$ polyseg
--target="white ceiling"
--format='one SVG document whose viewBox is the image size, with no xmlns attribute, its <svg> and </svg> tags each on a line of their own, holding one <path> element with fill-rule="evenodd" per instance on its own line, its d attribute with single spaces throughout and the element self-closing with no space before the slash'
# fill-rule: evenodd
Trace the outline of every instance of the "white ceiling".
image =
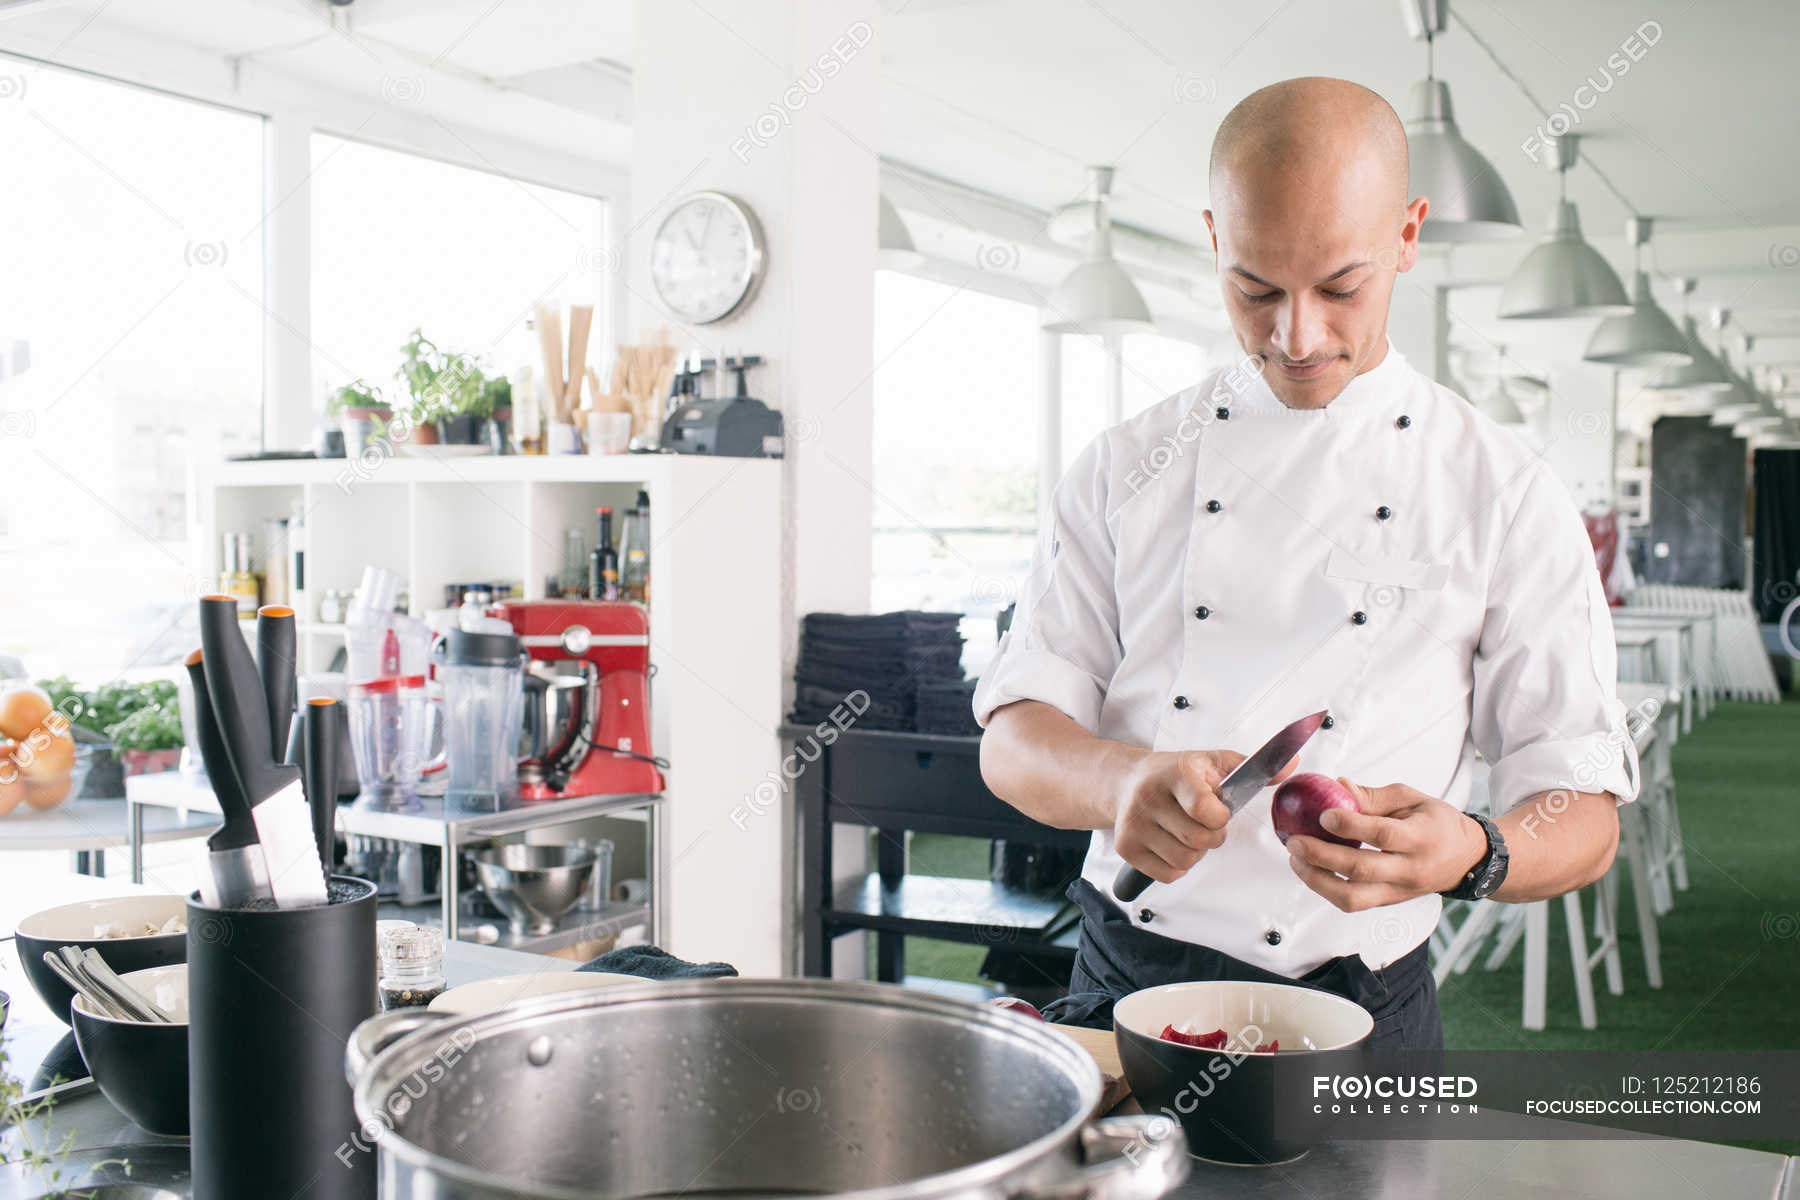
<svg viewBox="0 0 1800 1200">
<path fill-rule="evenodd" d="M 1234 101 L 1265 84 L 1297 75 L 1326 74 L 1350 78 L 1377 90 L 1403 113 L 1411 85 L 1425 74 L 1423 44 L 1407 39 L 1396 0 L 1294 0 L 1257 4 L 1163 0 L 972 0 L 933 6 L 897 1 L 882 27 L 884 82 L 883 154 L 1048 207 L 1078 191 L 1084 163 L 1117 164 L 1121 218 L 1185 240 L 1204 240 L 1207 153 L 1218 122 Z M 1638 210 L 1672 225 L 1731 226 L 1800 223 L 1800 155 L 1770 152 L 1773 140 L 1792 147 L 1787 115 L 1800 97 L 1793 75 L 1800 58 L 1800 8 L 1790 0 L 1698 0 L 1652 7 L 1633 0 L 1457 0 L 1450 28 L 1437 42 L 1437 74 L 1450 82 L 1463 132 L 1501 170 L 1529 224 L 1539 223 L 1554 199 L 1554 176 L 1519 149 L 1543 117 L 1480 49 L 1460 23 L 1474 27 L 1547 108 L 1569 99 L 1589 76 L 1605 86 L 1605 61 L 1650 17 L 1661 27 L 1660 39 L 1581 118 L 1586 150 Z M 1586 170 L 1570 179 L 1588 226 L 1609 232 L 1620 227 L 1627 210 Z"/>
<path fill-rule="evenodd" d="M 1406 37 L 1397 0 L 882 0 L 883 157 L 1045 210 L 1077 198 L 1090 162 L 1118 166 L 1115 212 L 1121 222 L 1203 246 L 1207 151 L 1217 123 L 1236 98 L 1279 78 L 1308 74 L 1340 75 L 1372 86 L 1404 112 L 1409 89 L 1424 73 L 1424 47 Z M 1676 0 L 1652 8 L 1633 0 L 1454 0 L 1451 27 L 1437 42 L 1437 74 L 1451 83 L 1463 132 L 1503 174 L 1528 225 L 1537 226 L 1554 199 L 1554 177 L 1519 147 L 1544 118 L 1470 36 L 1473 28 L 1547 109 L 1571 98 L 1585 80 L 1608 84 L 1606 61 L 1649 19 L 1659 40 L 1580 117 L 1585 151 L 1637 211 L 1655 216 L 1662 232 L 1800 225 L 1800 167 L 1789 116 L 1800 99 L 1800 7 L 1791 0 Z M 510 121 L 525 140 L 571 143 L 596 156 L 603 124 L 628 122 L 632 0 L 360 0 L 337 14 L 322 0 L 0 0 L 0 45 L 34 37 L 40 46 L 83 37 L 88 24 L 154 34 L 351 91 L 387 88 L 396 69 L 433 81 L 424 100 L 442 117 Z M 1800 275 L 1793 246 L 1771 246 L 1769 267 L 1754 289 L 1703 284 L 1695 304 L 1731 301 L 1744 327 L 1800 338 Z M 1569 179 L 1590 237 L 1616 239 L 1629 208 L 1586 166 Z"/>
</svg>

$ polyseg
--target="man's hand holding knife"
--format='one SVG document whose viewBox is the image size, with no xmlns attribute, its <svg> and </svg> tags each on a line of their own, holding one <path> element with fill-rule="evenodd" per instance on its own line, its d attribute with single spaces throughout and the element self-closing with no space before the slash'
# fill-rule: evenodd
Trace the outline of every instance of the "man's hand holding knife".
<svg viewBox="0 0 1800 1200">
<path fill-rule="evenodd" d="M 1113 801 L 1114 848 L 1123 859 L 1158 883 L 1172 883 L 1198 863 L 1206 852 L 1223 844 L 1231 812 L 1217 792 L 1225 777 L 1244 760 L 1244 755 L 1228 750 L 1208 751 L 1146 752 L 1123 778 Z M 1278 779 L 1292 772 L 1291 763 Z"/>
</svg>

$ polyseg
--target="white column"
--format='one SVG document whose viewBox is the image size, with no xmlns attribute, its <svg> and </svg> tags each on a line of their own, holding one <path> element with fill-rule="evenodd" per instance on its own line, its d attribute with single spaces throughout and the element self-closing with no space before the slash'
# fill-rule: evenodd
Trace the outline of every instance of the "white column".
<svg viewBox="0 0 1800 1200">
<path fill-rule="evenodd" d="M 1039 331 L 1039 424 L 1038 511 L 1040 529 L 1047 524 L 1055 488 L 1063 472 L 1062 427 L 1062 335 Z"/>
<path fill-rule="evenodd" d="M 1106 365 L 1106 408 L 1105 427 L 1109 428 L 1123 420 L 1123 338 L 1117 335 L 1105 335 L 1102 340 Z"/>
<path fill-rule="evenodd" d="M 263 447 L 268 450 L 306 448 L 311 442 L 314 404 L 310 342 L 310 188 L 312 123 L 289 112 L 278 112 L 265 121 L 264 183 L 266 216 L 262 228 L 262 251 L 265 275 L 263 328 L 264 364 L 263 409 Z"/>
<path fill-rule="evenodd" d="M 794 657 L 799 616 L 810 610 L 864 611 L 868 606 L 871 544 L 873 315 L 879 133 L 876 0 L 716 0 L 705 8 L 637 0 L 634 20 L 634 111 L 628 328 L 640 335 L 669 326 L 680 344 L 761 354 L 769 363 L 752 374 L 753 393 L 782 409 L 786 423 L 784 577 L 781 628 L 743 630 L 745 638 L 776 638 L 782 649 L 781 677 L 768 682 L 783 695 Z M 729 812 L 776 758 L 776 729 L 767 729 L 769 763 L 724 764 L 742 776 L 740 786 L 672 804 L 671 943 L 674 954 L 730 958 L 746 974 L 777 974 L 791 968 L 793 894 L 791 806 L 785 818 L 733 826 Z M 655 228 L 674 201 L 699 188 L 733 193 L 756 210 L 767 235 L 769 266 L 759 294 L 739 313 L 715 325 L 683 328 L 665 311 L 649 281 L 649 246 Z M 730 597 L 720 597 L 720 620 L 730 620 Z"/>
</svg>

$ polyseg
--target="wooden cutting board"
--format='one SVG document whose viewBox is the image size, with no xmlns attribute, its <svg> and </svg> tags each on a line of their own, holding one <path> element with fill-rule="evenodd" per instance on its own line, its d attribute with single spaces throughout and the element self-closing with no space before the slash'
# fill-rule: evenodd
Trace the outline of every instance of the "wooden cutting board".
<svg viewBox="0 0 1800 1200">
<path fill-rule="evenodd" d="M 1110 1030 L 1101 1030 L 1069 1025 L 1050 1024 L 1049 1028 L 1071 1041 L 1091 1056 L 1098 1066 L 1103 1078 L 1102 1097 L 1096 1109 L 1098 1115 L 1109 1113 L 1130 1094 L 1118 1053 L 1114 1032 Z"/>
</svg>

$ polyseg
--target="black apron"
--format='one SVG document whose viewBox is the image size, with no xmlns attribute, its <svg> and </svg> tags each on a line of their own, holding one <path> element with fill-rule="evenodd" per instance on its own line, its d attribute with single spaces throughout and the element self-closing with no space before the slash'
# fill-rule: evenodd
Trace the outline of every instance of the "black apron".
<svg viewBox="0 0 1800 1200">
<path fill-rule="evenodd" d="M 1067 893 L 1083 910 L 1084 918 L 1068 996 L 1045 1007 L 1045 1017 L 1053 1022 L 1111 1029 L 1113 1002 L 1137 990 L 1170 983 L 1204 980 L 1240 980 L 1311 986 L 1349 999 L 1367 1009 L 1375 1019 L 1370 1046 L 1377 1049 L 1442 1050 L 1442 1027 L 1426 944 L 1422 944 L 1380 971 L 1371 971 L 1358 955 L 1334 958 L 1298 979 L 1282 976 L 1204 946 L 1168 938 L 1138 927 L 1085 880 L 1076 880 Z"/>
</svg>

